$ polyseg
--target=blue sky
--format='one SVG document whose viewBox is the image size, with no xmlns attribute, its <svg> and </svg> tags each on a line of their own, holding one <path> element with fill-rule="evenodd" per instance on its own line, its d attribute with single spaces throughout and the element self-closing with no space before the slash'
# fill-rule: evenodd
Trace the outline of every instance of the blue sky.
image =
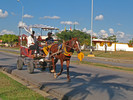
<svg viewBox="0 0 133 100">
<path fill-rule="evenodd" d="M 22 12 L 22 6 L 23 4 L 24 8 L 23 20 L 26 25 L 41 24 L 49 25 L 52 26 L 57 27 L 61 30 L 65 28 L 65 23 L 68 30 L 70 27 L 70 25 L 73 29 L 73 23 L 76 22 L 76 29 L 79 29 L 84 31 L 85 32 L 90 33 L 91 25 L 91 0 L 20 0 L 20 2 L 17 2 L 17 0 L 0 0 L 0 34 L 8 34 L 13 33 L 18 35 L 18 25 L 21 20 Z M 133 8 L 132 3 L 133 5 L 133 0 L 94 0 L 94 22 L 93 27 L 94 35 L 101 37 L 104 37 L 109 36 L 114 34 L 117 35 L 119 42 L 128 42 L 133 36 Z"/>
</svg>

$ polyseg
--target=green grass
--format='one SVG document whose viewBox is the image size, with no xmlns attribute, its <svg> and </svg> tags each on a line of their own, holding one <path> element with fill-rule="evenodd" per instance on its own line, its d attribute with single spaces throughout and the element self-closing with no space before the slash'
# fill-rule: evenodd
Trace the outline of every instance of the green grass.
<svg viewBox="0 0 133 100">
<path fill-rule="evenodd" d="M 19 50 L 19 47 L 0 47 L 0 48 L 7 49 L 18 50 Z"/>
<path fill-rule="evenodd" d="M 93 51 L 93 53 L 95 56 L 96 57 L 100 57 L 111 58 L 118 59 L 129 60 L 133 60 L 133 52 L 125 51 L 107 51 L 107 53 L 104 52 L 106 51 Z M 81 51 L 83 52 L 85 56 L 89 56 L 87 55 L 91 52 L 87 50 L 85 51 Z M 75 53 L 74 51 L 74 55 L 77 55 L 76 51 Z"/>
<path fill-rule="evenodd" d="M 80 61 L 70 61 L 73 63 L 82 64 L 91 65 L 99 67 L 107 68 L 112 69 L 121 70 L 131 72 L 133 72 L 133 68 L 122 67 L 118 66 L 114 66 L 105 64 L 95 63 L 84 61 L 78 62 Z"/>
<path fill-rule="evenodd" d="M 44 98 L 44 97 L 28 88 L 25 86 L 12 79 L 6 75 L 1 72 L 0 73 L 0 98 L 3 100 L 49 100 Z"/>
<path fill-rule="evenodd" d="M 10 51 L 0 50 L 0 51 L 8 53 L 16 54 L 20 54 L 20 53 L 12 51 Z"/>
</svg>

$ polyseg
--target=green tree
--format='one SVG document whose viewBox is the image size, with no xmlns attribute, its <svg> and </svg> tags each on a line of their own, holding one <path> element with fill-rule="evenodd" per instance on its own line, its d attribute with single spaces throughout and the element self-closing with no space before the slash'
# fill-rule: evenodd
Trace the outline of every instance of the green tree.
<svg viewBox="0 0 133 100">
<path fill-rule="evenodd" d="M 11 45 L 11 47 L 14 43 L 18 42 L 18 36 L 11 34 L 4 34 L 4 36 L 3 34 L 1 38 L 3 42 L 3 43 L 7 43 Z"/>
<path fill-rule="evenodd" d="M 2 35 L 0 35 L 0 41 L 2 39 Z"/>
<path fill-rule="evenodd" d="M 74 31 L 62 31 L 62 32 L 57 34 L 57 37 L 60 39 L 62 40 L 60 41 L 65 40 L 66 41 L 71 39 L 72 38 L 76 38 L 74 37 L 78 38 L 79 41 L 81 45 L 86 44 L 86 45 L 90 45 L 90 35 L 87 34 L 81 31 L 77 30 L 72 30 Z"/>
<path fill-rule="evenodd" d="M 133 47 L 133 37 L 132 40 L 129 41 L 129 45 L 132 45 Z"/>
</svg>

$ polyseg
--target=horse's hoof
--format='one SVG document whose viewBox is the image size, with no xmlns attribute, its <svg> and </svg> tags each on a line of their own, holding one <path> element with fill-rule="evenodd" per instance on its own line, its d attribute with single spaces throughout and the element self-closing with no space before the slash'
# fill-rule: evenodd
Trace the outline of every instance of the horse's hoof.
<svg viewBox="0 0 133 100">
<path fill-rule="evenodd" d="M 54 70 L 51 70 L 51 73 L 54 73 Z"/>
<path fill-rule="evenodd" d="M 68 79 L 67 82 L 71 82 L 71 79 Z"/>
<path fill-rule="evenodd" d="M 57 76 L 55 72 L 54 74 L 54 78 L 57 78 Z"/>
</svg>

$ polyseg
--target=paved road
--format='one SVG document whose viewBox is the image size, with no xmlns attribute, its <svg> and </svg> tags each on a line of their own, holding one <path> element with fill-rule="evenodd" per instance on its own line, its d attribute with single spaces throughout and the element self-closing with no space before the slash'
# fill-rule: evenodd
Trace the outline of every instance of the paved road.
<svg viewBox="0 0 133 100">
<path fill-rule="evenodd" d="M 34 74 L 29 74 L 26 69 L 27 69 L 25 65 L 23 69 L 24 70 L 18 70 L 16 69 L 12 70 L 12 74 L 20 77 L 23 79 L 28 81 L 38 86 L 43 90 L 47 91 L 48 93 L 53 94 L 59 97 L 64 99 L 77 100 L 132 100 L 133 96 L 133 74 L 123 72 L 119 71 L 105 69 L 92 66 L 80 65 L 71 64 L 70 69 L 71 82 L 68 83 L 66 79 L 66 67 L 64 64 L 64 68 L 65 68 L 62 75 L 56 79 L 53 78 L 53 74 L 49 73 L 49 71 L 47 70 L 43 72 L 40 71 L 40 69 L 35 69 L 35 70 Z M 2 61 L 0 60 L 0 65 L 2 64 L 3 66 L 3 62 L 10 65 L 15 65 L 16 57 L 16 56 L 5 54 L 0 52 L 0 58 Z M 59 71 L 59 64 L 57 67 L 57 71 Z"/>
<path fill-rule="evenodd" d="M 6 52 L 0 52 L 0 65 L 11 65 L 12 66 L 16 65 L 17 55 L 5 53 Z"/>
<path fill-rule="evenodd" d="M 118 66 L 126 67 L 133 68 L 133 61 L 131 60 L 126 60 L 114 59 L 110 58 L 98 57 L 93 57 L 95 58 L 92 57 L 88 58 L 90 57 L 86 57 L 82 60 L 85 61 L 96 63 L 109 64 L 109 65 Z M 1 48 L 0 49 L 1 50 L 10 51 L 19 53 L 19 51 L 17 50 L 13 50 L 9 49 L 9 50 Z M 71 60 L 78 60 L 78 58 L 74 56 L 73 56 Z"/>
</svg>

